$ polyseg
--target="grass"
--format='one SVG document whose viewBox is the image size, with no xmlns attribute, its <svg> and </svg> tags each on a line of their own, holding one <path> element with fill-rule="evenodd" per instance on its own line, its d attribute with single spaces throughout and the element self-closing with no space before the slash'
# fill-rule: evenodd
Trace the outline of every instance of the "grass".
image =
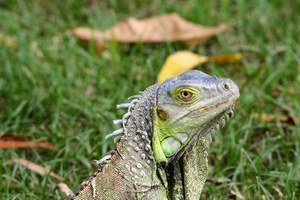
<svg viewBox="0 0 300 200">
<path fill-rule="evenodd" d="M 4 163 L 13 158 L 24 158 L 50 168 L 63 177 L 63 181 L 73 188 L 95 170 L 92 160 L 97 159 L 109 149 L 114 147 L 113 143 L 104 141 L 104 136 L 115 128 L 110 121 L 121 115 L 115 108 L 116 104 L 125 101 L 130 96 L 154 83 L 158 72 L 167 55 L 184 47 L 178 44 L 138 45 L 124 49 L 112 44 L 106 54 L 99 55 L 91 48 L 84 48 L 71 37 L 65 34 L 66 30 L 78 26 L 86 26 L 99 29 L 104 29 L 127 17 L 146 17 L 162 13 L 177 12 L 191 21 L 206 25 L 216 25 L 222 22 L 231 23 L 231 30 L 195 48 L 196 52 L 207 55 L 241 52 L 246 56 L 241 64 L 217 66 L 213 64 L 197 67 L 204 72 L 233 79 L 240 87 L 241 97 L 233 118 L 225 129 L 217 133 L 210 151 L 210 169 L 209 176 L 212 181 L 206 184 L 203 193 L 203 199 L 226 199 L 235 198 L 237 191 L 247 199 L 297 199 L 300 195 L 300 124 L 275 120 L 262 120 L 254 116 L 262 113 L 290 116 L 300 119 L 300 39 L 299 35 L 300 5 L 299 1 L 274 1 L 258 0 L 253 2 L 224 0 L 220 1 L 146 1 L 136 0 L 127 3 L 111 0 L 100 3 L 87 3 L 95 1 L 43 1 L 31 0 L 27 1 L 0 1 L 0 32 L 16 40 L 16 46 L 12 48 L 0 42 L 0 134 L 11 134 L 47 140 L 60 149 L 56 152 L 33 149 L 17 150 L 13 149 L 7 150 L 0 149 L 0 172 L 2 181 L 0 181 L 0 199 L 40 199 L 63 198 L 62 194 L 55 193 L 54 188 L 58 181 L 48 176 L 41 176 L 17 166 L 9 166 Z"/>
</svg>

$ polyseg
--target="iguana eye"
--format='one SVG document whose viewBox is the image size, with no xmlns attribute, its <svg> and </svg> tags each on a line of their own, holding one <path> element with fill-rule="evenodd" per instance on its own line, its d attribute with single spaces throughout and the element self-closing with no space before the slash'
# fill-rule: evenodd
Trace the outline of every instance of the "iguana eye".
<svg viewBox="0 0 300 200">
<path fill-rule="evenodd" d="M 191 91 L 185 90 L 181 90 L 178 96 L 180 100 L 181 99 L 182 100 L 187 101 L 191 100 L 194 96 L 194 95 Z"/>
<path fill-rule="evenodd" d="M 179 86 L 170 92 L 170 94 L 173 98 L 176 101 L 181 104 L 189 104 L 193 103 L 198 100 L 200 99 L 201 95 L 201 91 L 199 88 L 191 86 Z"/>
</svg>

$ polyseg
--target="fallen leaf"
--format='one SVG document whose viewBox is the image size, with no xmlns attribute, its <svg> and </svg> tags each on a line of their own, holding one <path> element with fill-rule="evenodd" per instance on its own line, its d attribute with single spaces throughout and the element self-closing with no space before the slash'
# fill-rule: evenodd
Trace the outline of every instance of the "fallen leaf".
<svg viewBox="0 0 300 200">
<path fill-rule="evenodd" d="M 204 63 L 208 62 L 209 58 L 205 56 L 201 56 L 189 51 L 178 51 L 168 56 L 164 64 L 163 65 L 161 70 L 158 75 L 158 82 L 161 83 L 167 79 L 173 77 L 177 76 L 193 68 L 202 63 Z"/>
<path fill-rule="evenodd" d="M 58 185 L 57 183 L 57 188 L 67 196 L 69 196 L 72 192 L 72 191 L 68 186 L 67 184 L 63 183 L 59 183 Z"/>
<path fill-rule="evenodd" d="M 82 42 L 86 44 L 93 43 L 95 46 L 96 51 L 101 53 L 102 52 L 107 48 L 105 43 L 106 42 L 101 39 L 102 37 L 102 36 L 101 32 L 88 28 L 82 27 L 78 27 L 80 28 L 75 28 L 70 31 L 70 34 Z"/>
<path fill-rule="evenodd" d="M 171 42 L 182 42 L 191 47 L 196 45 L 219 33 L 224 32 L 228 26 L 224 24 L 222 24 L 216 27 L 207 27 L 196 24 L 186 20 L 175 13 L 172 13 L 140 20 L 132 18 L 122 21 L 109 29 L 102 31 L 98 31 L 82 27 L 75 28 L 70 31 L 71 35 L 80 40 L 86 42 L 94 42 L 95 46 L 98 51 L 103 51 L 106 47 L 105 42 L 115 41 L 121 43 L 148 43 Z"/>
<path fill-rule="evenodd" d="M 226 54 L 213 56 L 209 58 L 209 61 L 217 64 L 232 64 L 239 63 L 242 59 L 243 55 L 240 53 L 236 53 L 234 54 Z"/>
<path fill-rule="evenodd" d="M 192 69 L 201 64 L 207 63 L 209 62 L 213 62 L 217 64 L 222 64 L 231 63 L 229 64 L 240 62 L 243 56 L 239 53 L 233 54 L 226 54 L 214 56 L 211 57 L 199 55 L 190 51 L 178 51 L 168 56 L 164 64 L 163 65 L 161 70 L 158 75 L 158 80 L 157 78 L 158 83 L 162 83 L 164 81 L 169 78 L 177 76 L 187 71 Z"/>
<path fill-rule="evenodd" d="M 0 137 L 0 148 L 4 149 L 19 148 L 40 148 L 47 149 L 55 151 L 57 150 L 53 145 L 46 141 L 33 141 L 29 138 L 25 137 L 8 135 L 5 135 Z"/>
<path fill-rule="evenodd" d="M 56 174 L 52 172 L 50 172 L 45 168 L 39 165 L 29 161 L 28 160 L 19 158 L 20 159 L 13 159 L 6 162 L 7 165 L 18 164 L 19 164 L 25 168 L 30 169 L 30 170 L 35 172 L 41 175 L 46 175 L 48 174 L 53 177 L 61 181 L 62 179 L 62 177 L 61 177 Z"/>
</svg>

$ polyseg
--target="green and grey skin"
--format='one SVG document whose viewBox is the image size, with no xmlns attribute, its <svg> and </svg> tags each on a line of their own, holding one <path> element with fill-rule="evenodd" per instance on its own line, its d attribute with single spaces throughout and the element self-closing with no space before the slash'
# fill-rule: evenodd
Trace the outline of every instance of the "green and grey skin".
<svg viewBox="0 0 300 200">
<path fill-rule="evenodd" d="M 122 127 L 106 137 L 116 137 L 116 148 L 99 160 L 100 168 L 77 189 L 69 198 L 86 200 L 101 199 L 141 199 L 145 200 L 179 199 L 199 199 L 207 177 L 208 164 L 206 151 L 211 140 L 211 134 L 221 126 L 225 125 L 226 121 L 233 116 L 233 110 L 235 102 L 239 97 L 239 90 L 235 83 L 229 79 L 210 76 L 199 71 L 193 70 L 167 80 L 163 83 L 151 86 L 139 95 L 131 97 L 132 101 L 127 104 L 120 104 L 118 108 L 127 108 L 128 112 L 119 120 L 114 120 L 116 124 L 120 123 Z"/>
</svg>

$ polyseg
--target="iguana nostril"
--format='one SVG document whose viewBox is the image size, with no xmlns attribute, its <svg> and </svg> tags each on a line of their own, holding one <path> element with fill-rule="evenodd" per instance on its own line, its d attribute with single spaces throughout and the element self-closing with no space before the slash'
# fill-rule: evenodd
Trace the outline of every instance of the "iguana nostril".
<svg viewBox="0 0 300 200">
<path fill-rule="evenodd" d="M 229 84 L 225 83 L 224 82 L 222 86 L 225 91 L 228 91 L 230 88 Z"/>
</svg>

